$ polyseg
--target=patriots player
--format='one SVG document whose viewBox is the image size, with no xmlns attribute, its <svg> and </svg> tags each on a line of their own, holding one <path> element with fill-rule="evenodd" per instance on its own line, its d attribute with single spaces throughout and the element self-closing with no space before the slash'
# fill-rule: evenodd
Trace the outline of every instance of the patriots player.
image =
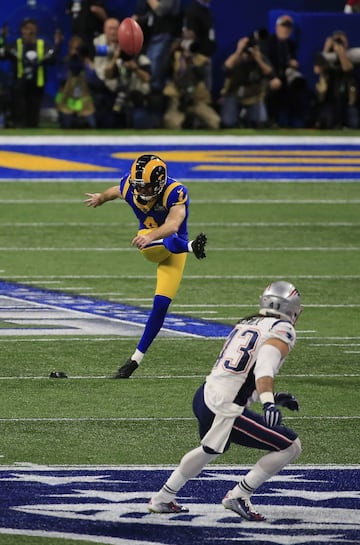
<svg viewBox="0 0 360 545">
<path fill-rule="evenodd" d="M 301 443 L 296 433 L 282 424 L 282 416 L 278 406 L 286 407 L 291 410 L 299 410 L 298 400 L 288 392 L 274 392 L 274 377 L 279 371 L 288 353 L 294 346 L 296 339 L 294 326 L 302 310 L 300 294 L 293 285 L 285 281 L 276 281 L 269 285 L 260 297 L 260 308 L 257 314 L 240 320 L 229 335 L 211 372 L 195 394 L 193 402 L 193 409 L 198 422 L 201 445 L 184 455 L 180 463 L 160 490 L 150 499 L 149 510 L 155 513 L 179 513 L 188 512 L 187 508 L 178 504 L 175 499 L 177 493 L 189 479 L 196 477 L 205 466 L 227 450 L 232 443 L 267 451 L 244 477 L 225 496 L 222 501 L 223 506 L 250 521 L 262 521 L 266 518 L 257 511 L 251 503 L 252 493 L 266 481 L 299 456 L 301 452 Z M 251 403 L 259 400 L 263 408 L 262 414 L 249 409 Z"/>
<path fill-rule="evenodd" d="M 100 193 L 86 193 L 85 205 L 95 208 L 109 201 L 118 198 L 125 200 L 131 207 L 139 223 L 139 229 L 132 242 L 148 260 L 157 263 L 157 280 L 153 305 L 142 336 L 134 353 L 116 373 L 113 377 L 119 379 L 129 378 L 138 367 L 149 347 L 157 335 L 163 324 L 170 304 L 177 292 L 181 281 L 188 253 L 192 251 L 197 259 L 205 258 L 206 235 L 201 233 L 191 242 L 188 238 L 187 224 L 189 209 L 189 196 L 186 186 L 167 176 L 167 165 L 159 156 L 146 154 L 137 158 L 133 163 L 130 170 L 121 179 L 119 185 L 113 186 Z"/>
</svg>

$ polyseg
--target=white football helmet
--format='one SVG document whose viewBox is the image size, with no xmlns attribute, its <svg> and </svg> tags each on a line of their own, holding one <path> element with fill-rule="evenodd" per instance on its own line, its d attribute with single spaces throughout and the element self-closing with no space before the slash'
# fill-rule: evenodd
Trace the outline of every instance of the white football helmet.
<svg viewBox="0 0 360 545">
<path fill-rule="evenodd" d="M 278 316 L 287 320 L 294 325 L 302 310 L 300 293 L 294 285 L 285 281 L 277 281 L 270 284 L 264 291 L 260 298 L 260 308 L 259 313 L 264 316 Z"/>
</svg>

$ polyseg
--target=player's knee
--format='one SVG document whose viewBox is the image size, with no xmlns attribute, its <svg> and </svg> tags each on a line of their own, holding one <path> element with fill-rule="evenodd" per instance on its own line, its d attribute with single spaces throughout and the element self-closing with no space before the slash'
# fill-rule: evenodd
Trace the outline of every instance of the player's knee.
<svg viewBox="0 0 360 545">
<path fill-rule="evenodd" d="M 150 245 L 144 248 L 145 249 L 140 250 L 143 256 L 148 260 L 155 263 L 161 263 L 167 259 L 171 254 L 164 246 L 160 245 Z"/>
<path fill-rule="evenodd" d="M 203 451 L 207 454 L 213 455 L 217 455 L 220 454 L 220 453 L 216 451 L 209 447 L 203 445 L 202 447 Z"/>
</svg>

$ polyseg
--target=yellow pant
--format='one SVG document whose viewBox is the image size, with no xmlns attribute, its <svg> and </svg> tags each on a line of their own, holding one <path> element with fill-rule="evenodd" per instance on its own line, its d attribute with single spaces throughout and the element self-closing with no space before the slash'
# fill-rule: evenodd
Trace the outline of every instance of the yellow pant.
<svg viewBox="0 0 360 545">
<path fill-rule="evenodd" d="M 157 244 L 143 249 L 141 252 L 144 257 L 150 261 L 157 263 L 157 280 L 155 292 L 156 295 L 162 295 L 172 299 L 175 297 L 181 282 L 188 253 L 173 254 L 161 244 Z M 149 230 L 141 230 L 138 234 L 142 234 Z"/>
</svg>

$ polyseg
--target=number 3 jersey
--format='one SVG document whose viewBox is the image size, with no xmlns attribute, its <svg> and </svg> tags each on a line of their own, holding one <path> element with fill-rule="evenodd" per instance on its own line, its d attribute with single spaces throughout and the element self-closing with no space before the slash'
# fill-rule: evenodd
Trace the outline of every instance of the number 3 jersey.
<svg viewBox="0 0 360 545">
<path fill-rule="evenodd" d="M 168 177 L 163 190 L 159 197 L 155 201 L 141 203 L 136 198 L 130 183 L 130 174 L 128 173 L 121 178 L 119 187 L 121 198 L 130 205 L 139 221 L 139 230 L 144 229 L 150 229 L 158 227 L 164 223 L 171 207 L 179 205 L 185 205 L 186 211 L 185 218 L 180 227 L 177 233 L 179 237 L 188 240 L 187 221 L 190 201 L 187 189 L 186 187 L 173 179 Z"/>
<path fill-rule="evenodd" d="M 287 344 L 290 352 L 294 346 L 296 339 L 295 329 L 290 322 L 277 318 L 256 316 L 239 322 L 231 332 L 225 342 L 222 350 L 210 374 L 207 376 L 204 391 L 205 402 L 211 411 L 225 417 L 232 417 L 240 415 L 244 407 L 257 399 L 256 394 L 253 398 L 255 388 L 254 370 L 259 351 L 264 342 L 271 338 L 279 339 Z M 279 371 L 283 362 L 283 358 L 279 363 L 278 369 L 274 370 L 276 375 Z"/>
</svg>

